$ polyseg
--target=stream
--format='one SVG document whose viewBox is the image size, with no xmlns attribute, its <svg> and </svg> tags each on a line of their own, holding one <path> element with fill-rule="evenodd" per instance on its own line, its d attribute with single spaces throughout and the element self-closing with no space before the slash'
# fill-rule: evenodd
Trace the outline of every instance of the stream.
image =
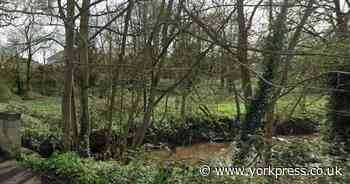
<svg viewBox="0 0 350 184">
<path fill-rule="evenodd" d="M 232 154 L 231 147 L 231 143 L 230 142 L 226 143 L 203 143 L 195 144 L 188 146 L 178 146 L 173 150 L 165 149 L 150 151 L 150 157 L 157 160 L 166 161 L 172 161 L 185 162 L 191 164 L 196 164 L 204 160 L 206 161 L 219 160 L 230 160 Z"/>
<path fill-rule="evenodd" d="M 168 149 L 162 149 L 150 151 L 148 153 L 151 159 L 162 161 L 171 161 L 184 162 L 190 164 L 197 164 L 203 161 L 224 161 L 229 162 L 232 158 L 232 142 L 218 143 L 206 142 L 208 143 L 200 143 L 187 146 L 179 146 L 172 150 Z M 281 136 L 273 137 L 274 143 L 280 145 L 284 146 L 289 144 L 293 142 L 303 142 L 307 140 L 319 138 L 319 133 L 314 133 L 316 134 L 312 134 L 293 136 Z"/>
</svg>

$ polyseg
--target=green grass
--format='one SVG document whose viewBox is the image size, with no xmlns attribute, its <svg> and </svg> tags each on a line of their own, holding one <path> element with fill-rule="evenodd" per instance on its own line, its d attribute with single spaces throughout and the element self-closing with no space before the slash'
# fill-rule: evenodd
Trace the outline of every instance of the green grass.
<svg viewBox="0 0 350 184">
<path fill-rule="evenodd" d="M 187 109 L 187 114 L 202 113 L 199 107 L 201 103 L 206 106 L 212 114 L 222 116 L 229 116 L 233 117 L 237 115 L 237 110 L 232 97 L 216 99 L 214 97 L 210 97 L 210 99 L 206 99 L 201 102 L 193 102 L 192 100 L 188 100 Z M 327 99 L 325 97 L 313 96 L 308 96 L 303 100 L 302 100 L 295 110 L 292 116 L 295 117 L 304 117 L 306 116 L 318 120 L 325 118 L 326 110 Z M 51 115 L 61 115 L 61 98 L 57 97 L 47 97 L 28 101 L 23 101 L 24 105 L 32 112 L 40 114 Z M 276 108 L 276 112 L 283 117 L 288 117 L 292 110 L 298 100 L 298 96 L 289 95 L 279 100 Z M 177 109 L 175 107 L 175 103 L 176 101 L 174 96 L 169 97 L 168 104 L 168 108 L 167 115 L 180 116 L 180 103 Z M 160 118 L 164 116 L 165 108 L 165 104 L 164 100 L 160 102 L 155 111 L 155 118 Z M 240 102 L 240 111 L 243 115 L 246 110 L 244 104 Z M 116 121 L 119 121 L 119 116 L 116 111 Z M 95 101 L 91 100 L 91 104 L 94 105 Z M 127 117 L 122 118 L 127 120 Z"/>
<path fill-rule="evenodd" d="M 226 101 L 216 104 L 209 104 L 208 107 L 211 111 L 212 113 L 223 116 L 236 116 L 238 111 L 237 110 L 236 106 L 233 101 Z M 245 113 L 246 110 L 244 104 L 240 104 L 240 113 Z"/>
<path fill-rule="evenodd" d="M 43 114 L 53 115 L 57 115 L 61 114 L 61 98 L 55 97 L 47 97 L 38 99 L 35 100 L 23 101 L 24 105 L 34 113 Z"/>
<path fill-rule="evenodd" d="M 298 116 L 304 117 L 306 116 L 311 118 L 317 120 L 323 119 L 326 113 L 326 108 L 327 100 L 325 97 L 313 96 L 307 96 L 306 98 L 299 102 L 295 109 L 293 114 L 291 116 L 293 117 Z M 221 115 L 226 116 L 237 116 L 237 110 L 233 100 L 227 99 L 219 102 L 210 102 L 206 105 L 213 114 Z M 276 108 L 276 112 L 280 115 L 284 117 L 289 116 L 292 111 L 298 100 L 296 96 L 289 96 L 278 100 Z M 241 102 L 240 110 L 243 115 L 246 111 L 245 105 Z"/>
<path fill-rule="evenodd" d="M 296 107 L 294 112 L 292 116 L 295 117 L 308 117 L 314 120 L 319 121 L 325 118 L 325 117 L 327 113 L 327 98 L 323 96 L 311 96 L 309 95 L 302 99 Z M 277 112 L 285 116 L 289 116 L 296 103 L 298 102 L 298 97 L 294 96 L 288 96 L 278 101 L 277 108 Z"/>
</svg>

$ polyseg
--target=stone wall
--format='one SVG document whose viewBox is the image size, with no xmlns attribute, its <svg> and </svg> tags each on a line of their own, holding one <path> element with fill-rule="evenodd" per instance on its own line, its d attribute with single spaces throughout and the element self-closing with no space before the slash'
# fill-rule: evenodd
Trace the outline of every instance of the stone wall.
<svg viewBox="0 0 350 184">
<path fill-rule="evenodd" d="M 11 156 L 15 156 L 20 151 L 21 145 L 21 131 L 20 133 L 21 122 L 20 120 L 21 114 L 16 113 L 4 112 L 0 112 L 0 149 Z"/>
</svg>

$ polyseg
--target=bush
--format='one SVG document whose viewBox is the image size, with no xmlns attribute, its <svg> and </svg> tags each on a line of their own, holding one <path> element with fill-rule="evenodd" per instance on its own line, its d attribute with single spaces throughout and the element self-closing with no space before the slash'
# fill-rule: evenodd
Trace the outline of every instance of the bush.
<svg viewBox="0 0 350 184">
<path fill-rule="evenodd" d="M 62 132 L 58 125 L 52 122 L 46 121 L 42 118 L 38 119 L 34 117 L 26 115 L 23 115 L 22 118 L 23 123 L 22 134 L 22 145 L 27 148 L 28 148 L 37 152 L 41 155 L 45 157 L 49 157 L 54 151 L 62 150 L 63 147 L 62 142 Z"/>
<path fill-rule="evenodd" d="M 232 135 L 235 134 L 234 132 L 238 133 L 239 124 L 234 121 L 233 119 L 221 117 L 212 117 L 214 118 L 194 116 L 188 117 L 184 119 L 170 116 L 165 119 L 166 120 L 154 122 L 151 127 L 148 131 L 146 137 L 146 142 L 156 143 L 157 142 L 164 142 L 175 145 L 188 145 L 198 143 L 213 141 L 213 142 L 224 141 L 229 141 L 233 139 Z M 233 127 L 233 133 L 230 127 Z M 233 125 L 235 126 L 230 126 L 230 124 Z"/>
<path fill-rule="evenodd" d="M 69 152 L 71 153 L 59 154 L 55 154 L 48 159 L 39 158 L 34 156 L 22 156 L 22 162 L 24 166 L 29 167 L 35 170 L 40 172 L 44 172 L 47 174 L 52 175 L 65 181 L 69 183 L 76 184 L 107 184 L 107 178 L 100 174 L 99 172 L 101 168 L 96 165 L 93 160 L 85 159 L 81 159 L 77 154 Z"/>
<path fill-rule="evenodd" d="M 278 135 L 301 135 L 310 134 L 314 133 L 319 132 L 320 126 L 320 124 L 308 118 L 290 118 L 292 119 L 282 121 L 282 122 L 277 123 L 276 127 L 275 128 L 275 134 Z"/>
</svg>

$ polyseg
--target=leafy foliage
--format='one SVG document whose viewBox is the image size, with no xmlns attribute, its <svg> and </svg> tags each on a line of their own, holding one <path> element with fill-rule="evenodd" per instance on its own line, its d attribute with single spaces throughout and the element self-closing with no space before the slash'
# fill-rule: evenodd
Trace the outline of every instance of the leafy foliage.
<svg viewBox="0 0 350 184">
<path fill-rule="evenodd" d="M 44 159 L 33 156 L 23 155 L 21 162 L 24 166 L 29 167 L 39 172 L 44 172 L 55 176 L 69 183 L 76 184 L 168 184 L 213 183 L 229 183 L 234 181 L 234 178 L 224 177 L 203 177 L 199 174 L 198 170 L 192 167 L 178 164 L 172 165 L 159 166 L 145 165 L 145 162 L 137 160 L 125 165 L 121 165 L 120 163 L 113 161 L 95 161 L 91 159 L 81 159 L 76 153 L 68 152 L 70 153 L 59 154 L 55 154 L 48 159 Z"/>
</svg>

